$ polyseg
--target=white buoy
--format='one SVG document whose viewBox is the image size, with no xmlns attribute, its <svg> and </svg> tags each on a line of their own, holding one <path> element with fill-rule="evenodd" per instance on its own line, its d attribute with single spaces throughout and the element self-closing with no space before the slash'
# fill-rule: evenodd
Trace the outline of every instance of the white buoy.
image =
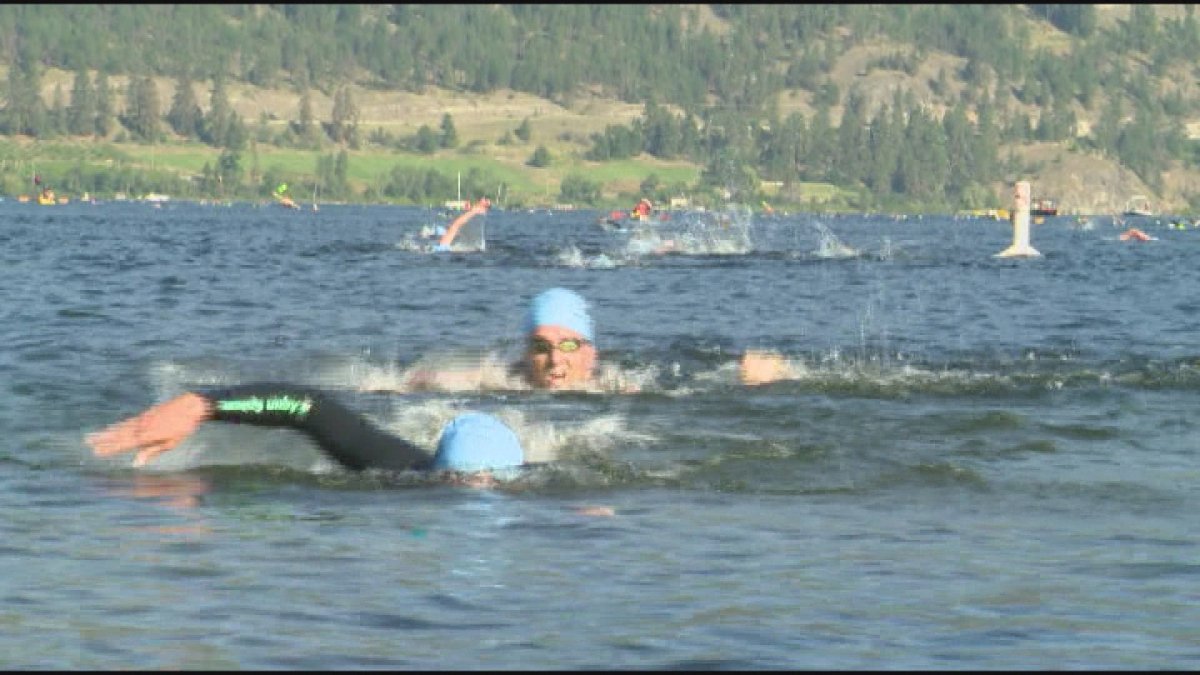
<svg viewBox="0 0 1200 675">
<path fill-rule="evenodd" d="M 1011 245 L 1002 252 L 995 254 L 995 257 L 1034 257 L 1042 255 L 1030 245 L 1031 189 L 1029 181 L 1019 181 L 1015 184 L 1014 199 L 1014 206 L 1011 216 L 1013 227 L 1013 240 Z"/>
</svg>

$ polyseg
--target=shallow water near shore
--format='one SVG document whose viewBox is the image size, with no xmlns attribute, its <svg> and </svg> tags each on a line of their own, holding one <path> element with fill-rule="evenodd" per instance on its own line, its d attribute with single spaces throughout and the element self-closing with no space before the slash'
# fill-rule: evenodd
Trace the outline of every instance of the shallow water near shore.
<svg viewBox="0 0 1200 675">
<path fill-rule="evenodd" d="M 424 254 L 413 235 L 448 218 L 429 209 L 328 205 L 316 212 L 241 205 L 106 203 L 46 207 L 0 202 L 0 294 L 3 310 L 0 505 L 5 511 L 0 665 L 14 669 L 230 668 L 234 669 L 865 668 L 1193 668 L 1200 660 L 1197 410 L 1200 406 L 1199 231 L 1143 225 L 1158 241 L 1125 243 L 1107 218 L 1086 229 L 1070 218 L 1052 218 L 1031 230 L 1037 259 L 994 259 L 1013 237 L 1007 222 L 939 217 L 734 214 L 733 227 L 711 215 L 679 214 L 658 232 L 601 228 L 598 212 L 495 211 L 485 216 L 486 251 Z M 529 451 L 555 461 L 496 491 L 453 487 L 405 476 L 340 471 L 292 431 L 211 426 L 143 470 L 89 455 L 83 435 L 189 388 L 265 380 L 322 386 L 384 427 L 431 447 L 442 422 L 465 409 L 492 411 L 515 428 Z M 518 354 L 522 311 L 533 294 L 552 285 L 573 288 L 591 301 L 603 359 L 640 388 L 639 393 L 394 392 L 412 364 Z M 790 358 L 795 378 L 755 388 L 736 383 L 736 357 L 747 348 L 778 350 Z"/>
</svg>

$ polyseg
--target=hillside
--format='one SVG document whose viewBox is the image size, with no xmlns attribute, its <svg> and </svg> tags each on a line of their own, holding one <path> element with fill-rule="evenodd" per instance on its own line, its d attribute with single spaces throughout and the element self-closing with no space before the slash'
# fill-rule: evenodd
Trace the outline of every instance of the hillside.
<svg viewBox="0 0 1200 675">
<path fill-rule="evenodd" d="M 503 91 L 484 95 L 432 89 L 422 94 L 354 87 L 353 94 L 360 111 L 360 128 L 367 132 L 378 128 L 399 136 L 413 135 L 423 124 L 436 129 L 446 114 L 451 115 L 461 140 L 460 147 L 473 146 L 472 153 L 487 156 L 522 172 L 535 173 L 525 163 L 536 144 L 544 145 L 557 157 L 581 156 L 590 145 L 590 136 L 613 124 L 628 124 L 642 115 L 643 106 L 595 96 L 577 97 L 568 106 L 522 92 Z M 1068 149 L 1064 143 L 1033 143 L 1010 148 L 1025 167 L 1019 178 L 1032 181 L 1036 196 L 1055 199 L 1066 212 L 1104 213 L 1121 211 L 1134 195 L 1148 195 L 1163 211 L 1186 209 L 1188 195 L 1200 192 L 1200 171 L 1177 169 L 1168 172 L 1163 193 L 1157 195 L 1132 172 L 1112 159 Z M 887 102 L 897 88 L 912 91 L 929 100 L 928 83 L 942 69 L 954 67 L 957 60 L 945 54 L 932 54 L 913 76 L 898 71 L 874 72 L 865 78 L 858 75 L 867 59 L 891 48 L 884 44 L 853 49 L 843 55 L 833 70 L 834 81 L 847 88 L 853 85 L 871 93 L 874 103 Z M 299 96 L 290 90 L 257 88 L 244 83 L 232 83 L 227 89 L 232 107 L 251 125 L 262 123 L 279 130 L 298 117 Z M 812 115 L 808 92 L 785 92 L 779 96 L 781 112 L 795 110 Z M 310 93 L 315 117 L 328 120 L 333 106 L 332 97 L 316 89 Z M 533 132 L 530 143 L 500 144 L 499 139 L 527 119 Z M 555 191 L 566 167 L 585 167 L 590 164 L 577 159 L 562 162 L 559 171 L 541 173 L 548 192 Z M 69 87 L 71 73 L 50 70 L 45 77 L 44 94 L 49 101 L 56 86 Z M 643 155 L 639 161 L 645 165 L 647 174 L 662 166 L 682 166 L 686 162 L 667 162 Z M 166 78 L 154 78 L 162 100 L 170 100 L 175 82 Z M 637 179 L 605 186 L 610 194 L 635 191 Z M 122 107 L 126 78 L 112 77 L 118 105 Z M 136 157 L 147 154 L 147 148 L 138 144 L 125 144 L 121 147 Z M 197 84 L 197 98 L 206 103 L 211 87 Z M 1007 194 L 1003 185 L 995 185 L 997 196 Z M 833 107 L 835 121 L 840 120 L 841 106 Z"/>
<path fill-rule="evenodd" d="M 353 152 L 375 173 L 352 172 L 352 182 L 362 187 L 388 167 L 389 156 L 412 167 L 424 161 L 460 163 L 485 160 L 502 165 L 528 189 L 531 185 L 549 201 L 566 173 L 581 172 L 602 181 L 605 198 L 637 191 L 639 182 L 653 172 L 685 170 L 695 177 L 703 166 L 695 163 L 660 160 L 644 152 L 631 160 L 640 168 L 613 170 L 611 162 L 588 162 L 581 158 L 593 145 L 592 136 L 614 125 L 627 125 L 641 118 L 645 105 L 600 94 L 613 89 L 597 86 L 549 97 L 503 88 L 484 93 L 425 85 L 420 93 L 384 87 L 366 71 L 348 84 L 357 108 L 361 137 L 380 132 L 394 138 L 411 138 L 423 125 L 437 130 L 446 114 L 452 118 L 460 142 L 455 149 L 439 150 L 428 160 L 371 143 Z M 1183 211 L 1200 197 L 1200 171 L 1176 159 L 1162 165 L 1161 189 L 1157 192 L 1109 153 L 1082 149 L 1116 96 L 1124 96 L 1122 125 L 1134 119 L 1129 94 L 1102 90 L 1098 95 L 1069 102 L 1077 137 L 1059 141 L 1005 141 L 998 149 L 1006 167 L 1002 178 L 986 186 L 999 202 L 1007 200 L 1009 182 L 1030 179 L 1036 197 L 1055 199 L 1066 212 L 1099 213 L 1121 211 L 1133 196 L 1147 195 L 1158 210 Z M 903 96 L 939 119 L 957 100 L 978 100 L 980 86 L 963 78 L 971 63 L 965 57 L 887 38 L 856 39 L 849 28 L 836 27 L 821 39 L 841 44 L 822 68 L 819 82 L 840 92 L 828 111 L 833 129 L 840 125 L 848 95 L 862 96 L 871 113 Z M 273 87 L 253 86 L 243 79 L 226 82 L 229 102 L 251 131 L 264 138 L 275 135 L 299 117 L 299 92 L 280 76 Z M 1192 64 L 1175 62 L 1149 80 L 1152 93 L 1182 97 L 1184 112 L 1174 114 L 1194 139 L 1200 129 L 1200 89 Z M 1029 48 L 1068 55 L 1080 42 L 1034 13 L 1033 7 L 1060 7 L 1013 5 L 1017 31 Z M 132 142 L 118 144 L 138 164 L 163 166 L 173 147 L 196 156 L 174 169 L 195 172 L 206 157 L 215 161 L 220 149 L 169 136 L 154 147 Z M 820 106 L 818 88 L 808 84 L 772 92 L 768 104 L 780 118 L 796 112 L 810 120 Z M 685 5 L 682 16 L 686 29 L 704 29 L 723 39 L 737 33 L 730 21 L 747 19 L 709 5 Z M 1048 111 L 1021 98 L 1012 82 L 1003 87 L 992 81 L 989 94 L 1006 116 L 1022 115 L 1036 125 Z M 46 105 L 70 92 L 74 72 L 47 66 L 38 84 Z M 1111 29 L 1131 20 L 1130 5 L 1096 5 L 1096 20 L 1101 29 Z M 329 121 L 334 107 L 333 84 L 309 89 L 316 120 Z M 111 73 L 109 80 L 116 110 L 124 110 L 128 76 Z M 1131 51 L 1119 67 L 1129 78 L 1145 72 L 1150 61 Z M 176 80 L 159 75 L 152 78 L 163 110 L 170 104 Z M 534 169 L 526 164 L 537 146 L 545 146 L 555 159 L 549 168 Z M 1154 5 L 1160 21 L 1184 17 L 1185 6 Z M 194 87 L 201 108 L 208 109 L 211 79 L 198 78 Z M 530 141 L 513 141 L 510 133 L 526 120 L 533 132 Z M 252 14 L 258 18 L 276 11 L 259 5 Z M 774 179 L 764 166 L 758 174 L 762 180 Z M 335 152 L 338 147 L 328 142 L 322 152 Z M 276 152 L 260 143 L 256 152 Z M 105 141 L 128 136 L 116 132 Z M 788 61 L 775 64 L 786 70 Z"/>
</svg>

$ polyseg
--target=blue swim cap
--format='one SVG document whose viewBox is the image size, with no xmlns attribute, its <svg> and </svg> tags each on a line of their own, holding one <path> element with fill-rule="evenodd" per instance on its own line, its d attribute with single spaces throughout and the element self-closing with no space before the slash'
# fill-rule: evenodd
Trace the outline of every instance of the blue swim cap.
<svg viewBox="0 0 1200 675">
<path fill-rule="evenodd" d="M 556 325 L 573 330 L 590 342 L 594 342 L 593 322 L 587 310 L 587 303 L 579 294 L 564 288 L 551 288 L 535 296 L 531 302 L 526 322 L 526 333 L 531 332 L 542 325 Z"/>
<path fill-rule="evenodd" d="M 493 416 L 483 413 L 472 412 L 459 415 L 443 428 L 437 451 L 433 461 L 433 468 L 440 470 L 474 471 L 515 467 L 524 463 L 524 453 L 519 441 L 513 431 Z"/>
</svg>

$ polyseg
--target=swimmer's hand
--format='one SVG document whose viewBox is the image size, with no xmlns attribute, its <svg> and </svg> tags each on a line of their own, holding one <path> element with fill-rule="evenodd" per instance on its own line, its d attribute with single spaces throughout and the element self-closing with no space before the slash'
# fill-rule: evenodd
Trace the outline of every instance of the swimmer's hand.
<svg viewBox="0 0 1200 675">
<path fill-rule="evenodd" d="M 743 355 L 740 362 L 739 372 L 742 382 L 747 385 L 758 385 L 772 383 L 792 376 L 791 370 L 785 358 L 777 352 L 757 350 L 747 350 Z"/>
<path fill-rule="evenodd" d="M 137 450 L 132 464 L 136 467 L 143 466 L 156 456 L 172 449 L 194 433 L 201 424 L 212 416 L 211 403 L 205 397 L 189 392 L 152 407 L 135 416 L 109 426 L 102 430 L 88 435 L 85 440 L 96 456 L 104 457 Z"/>
</svg>

